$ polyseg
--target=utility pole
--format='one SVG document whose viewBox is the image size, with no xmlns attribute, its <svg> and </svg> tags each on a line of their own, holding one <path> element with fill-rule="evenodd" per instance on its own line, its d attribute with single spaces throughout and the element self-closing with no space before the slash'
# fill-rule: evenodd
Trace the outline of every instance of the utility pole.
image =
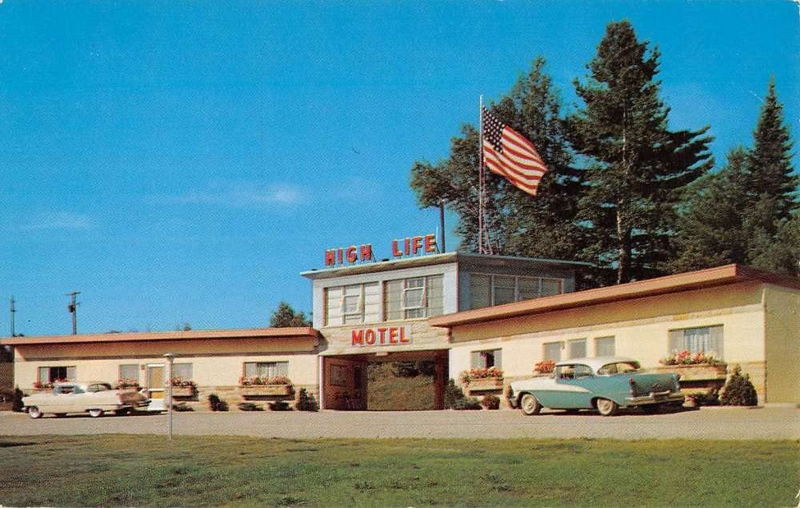
<svg viewBox="0 0 800 508">
<path fill-rule="evenodd" d="M 442 253 L 446 252 L 445 235 L 446 237 L 445 226 L 445 200 L 441 198 L 439 205 L 439 213 L 441 235 L 440 242 L 440 252 Z"/>
<path fill-rule="evenodd" d="M 12 294 L 10 301 L 10 330 L 12 338 L 16 336 L 15 331 L 15 311 L 16 313 L 15 304 L 15 300 Z"/>
<path fill-rule="evenodd" d="M 77 335 L 77 309 L 78 303 L 76 300 L 76 296 L 81 292 L 71 292 L 66 294 L 70 297 L 70 303 L 68 306 L 68 311 L 72 317 L 72 335 Z"/>
</svg>

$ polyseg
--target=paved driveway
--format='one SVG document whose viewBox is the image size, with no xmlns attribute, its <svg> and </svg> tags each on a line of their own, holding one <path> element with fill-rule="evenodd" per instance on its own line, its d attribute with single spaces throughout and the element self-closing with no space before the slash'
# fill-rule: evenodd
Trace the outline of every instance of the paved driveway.
<svg viewBox="0 0 800 508">
<path fill-rule="evenodd" d="M 719 439 L 800 439 L 800 409 L 787 407 L 749 408 L 707 408 L 655 415 L 631 413 L 613 417 L 604 417 L 588 412 L 575 415 L 554 412 L 528 417 L 512 410 L 490 411 L 353 412 L 322 411 L 318 413 L 286 412 L 174 413 L 174 434 L 197 435 L 212 435 L 219 434 L 285 438 L 394 438 L 409 437 L 432 438 L 604 438 L 630 439 L 657 438 Z M 161 414 L 91 418 L 79 415 L 62 418 L 46 417 L 35 421 L 20 413 L 0 412 L 0 435 L 128 433 L 137 434 L 165 434 L 168 427 L 167 415 Z"/>
</svg>

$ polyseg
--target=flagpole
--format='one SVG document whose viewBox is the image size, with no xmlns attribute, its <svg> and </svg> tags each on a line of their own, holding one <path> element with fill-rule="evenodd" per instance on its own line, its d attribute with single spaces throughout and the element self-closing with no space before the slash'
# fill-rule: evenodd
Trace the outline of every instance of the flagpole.
<svg viewBox="0 0 800 508">
<path fill-rule="evenodd" d="M 483 120 L 482 116 L 483 108 L 483 96 L 480 94 L 479 103 L 479 188 L 479 198 L 478 237 L 478 253 L 483 255 L 484 251 L 484 196 L 485 192 L 484 183 L 484 171 L 483 148 Z"/>
</svg>

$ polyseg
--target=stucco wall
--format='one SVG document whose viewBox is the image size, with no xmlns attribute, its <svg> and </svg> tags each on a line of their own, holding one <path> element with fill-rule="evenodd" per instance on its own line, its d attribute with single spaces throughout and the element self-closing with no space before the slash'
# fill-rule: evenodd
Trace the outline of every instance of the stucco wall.
<svg viewBox="0 0 800 508">
<path fill-rule="evenodd" d="M 767 400 L 771 402 L 783 402 L 800 403 L 800 291 L 787 289 L 779 286 L 767 285 L 764 292 L 765 296 L 766 316 L 766 332 L 768 339 L 766 343 L 767 376 L 766 387 Z"/>
<path fill-rule="evenodd" d="M 450 376 L 456 380 L 460 372 L 470 367 L 470 352 L 485 349 L 502 348 L 502 365 L 507 381 L 531 375 L 535 363 L 543 359 L 544 343 L 583 338 L 587 338 L 587 355 L 594 356 L 594 338 L 615 336 L 616 355 L 638 358 L 644 367 L 657 366 L 659 360 L 669 354 L 669 331 L 674 329 L 722 325 L 724 336 L 724 359 L 729 363 L 756 365 L 765 361 L 764 330 L 764 308 L 762 302 L 762 283 L 743 283 L 723 287 L 710 288 L 547 313 L 506 320 L 454 328 L 450 362 Z M 562 359 L 567 359 L 567 351 L 562 349 Z M 763 381 L 757 390 L 765 392 Z"/>
</svg>

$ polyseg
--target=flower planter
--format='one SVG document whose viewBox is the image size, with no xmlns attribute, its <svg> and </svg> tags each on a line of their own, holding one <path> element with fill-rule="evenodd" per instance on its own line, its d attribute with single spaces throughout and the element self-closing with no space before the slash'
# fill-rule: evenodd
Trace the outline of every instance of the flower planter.
<svg viewBox="0 0 800 508">
<path fill-rule="evenodd" d="M 651 370 L 656 373 L 672 373 L 679 374 L 681 383 L 685 381 L 725 381 L 727 377 L 727 365 L 691 364 L 693 365 L 667 365 L 657 367 Z"/>
<path fill-rule="evenodd" d="M 247 386 L 242 386 L 241 389 L 242 396 L 287 396 L 293 393 L 293 385 L 249 385 Z"/>
<path fill-rule="evenodd" d="M 503 387 L 503 378 L 477 378 L 469 381 L 467 388 L 471 391 L 480 391 L 501 390 Z"/>
<path fill-rule="evenodd" d="M 191 397 L 195 395 L 195 389 L 192 387 L 180 387 L 172 386 L 172 397 Z"/>
</svg>

